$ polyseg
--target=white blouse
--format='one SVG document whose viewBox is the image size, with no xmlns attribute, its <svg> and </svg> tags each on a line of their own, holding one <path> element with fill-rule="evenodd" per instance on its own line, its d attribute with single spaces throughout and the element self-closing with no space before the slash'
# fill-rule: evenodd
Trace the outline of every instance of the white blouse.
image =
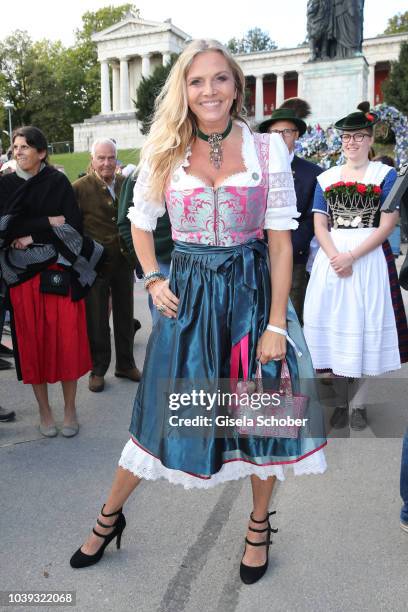
<svg viewBox="0 0 408 612">
<path fill-rule="evenodd" d="M 370 161 L 368 165 L 363 178 L 360 182 L 366 184 L 380 185 L 387 174 L 391 171 L 391 167 L 380 162 Z M 338 165 L 330 168 L 326 171 L 320 174 L 317 178 L 317 180 L 323 191 L 329 186 L 334 183 L 342 180 L 342 176 L 343 165 Z"/>
<path fill-rule="evenodd" d="M 270 134 L 269 155 L 269 182 L 267 204 L 265 216 L 264 229 L 281 230 L 293 230 L 298 228 L 298 222 L 294 219 L 301 216 L 296 207 L 296 198 L 288 150 L 280 135 L 276 134 Z M 134 189 L 133 198 L 133 205 L 130 209 L 127 216 L 135 227 L 147 231 L 156 230 L 157 218 L 165 214 L 165 201 L 155 201 L 148 197 L 150 172 L 148 162 L 142 164 Z M 254 135 L 244 123 L 237 122 L 242 130 L 242 157 L 246 170 L 225 178 L 220 186 L 253 187 L 260 185 L 262 178 L 261 166 L 258 158 L 254 140 Z M 180 191 L 208 187 L 201 179 L 193 175 L 188 174 L 185 170 L 189 165 L 189 158 L 192 150 L 188 148 L 183 162 L 173 171 L 169 184 L 169 189 Z"/>
</svg>

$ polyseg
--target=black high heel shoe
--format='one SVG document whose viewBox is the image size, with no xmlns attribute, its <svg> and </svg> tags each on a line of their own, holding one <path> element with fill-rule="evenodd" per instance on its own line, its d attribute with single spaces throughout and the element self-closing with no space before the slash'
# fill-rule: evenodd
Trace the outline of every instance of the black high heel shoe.
<svg viewBox="0 0 408 612">
<path fill-rule="evenodd" d="M 117 520 L 111 525 L 106 525 L 97 518 L 97 524 L 104 528 L 113 528 L 112 532 L 106 535 L 100 533 L 93 529 L 93 533 L 104 540 L 98 551 L 92 555 L 88 555 L 82 552 L 80 548 L 76 551 L 70 560 L 70 566 L 77 569 L 90 566 L 97 563 L 101 559 L 108 544 L 116 537 L 116 546 L 118 550 L 120 548 L 122 533 L 126 526 L 126 521 L 121 508 L 116 512 L 109 514 L 105 514 L 103 512 L 105 505 L 102 506 L 101 515 L 106 518 L 114 516 L 118 516 Z"/>
<path fill-rule="evenodd" d="M 271 528 L 269 521 L 269 516 L 276 514 L 276 510 L 268 513 L 265 519 L 260 521 L 253 519 L 253 513 L 251 512 L 250 517 L 251 521 L 257 524 L 261 524 L 267 521 L 267 527 L 263 529 L 257 529 L 250 527 L 247 528 L 252 532 L 262 533 L 267 532 L 266 540 L 262 542 L 251 542 L 246 536 L 245 541 L 245 549 L 242 559 L 245 554 L 247 544 L 254 546 L 267 546 L 266 555 L 266 562 L 261 566 L 251 566 L 245 565 L 241 560 L 240 569 L 240 575 L 242 582 L 248 585 L 253 584 L 262 578 L 267 569 L 269 560 L 269 548 L 272 543 L 271 537 L 271 533 L 277 533 L 278 529 Z"/>
</svg>

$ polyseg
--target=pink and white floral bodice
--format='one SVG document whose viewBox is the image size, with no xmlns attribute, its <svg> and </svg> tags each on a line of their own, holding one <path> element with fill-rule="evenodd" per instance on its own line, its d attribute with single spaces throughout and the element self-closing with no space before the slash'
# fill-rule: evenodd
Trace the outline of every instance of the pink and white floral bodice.
<svg viewBox="0 0 408 612">
<path fill-rule="evenodd" d="M 167 190 L 165 196 L 167 208 L 171 223 L 173 240 L 177 240 L 219 246 L 229 246 L 246 242 L 253 238 L 263 238 L 263 230 L 267 198 L 268 177 L 269 140 L 258 134 L 254 138 L 262 173 L 261 180 L 258 186 L 250 187 L 246 186 L 240 187 L 223 185 L 216 189 L 206 186 L 188 190 L 177 190 L 173 184 L 177 185 L 177 175 L 173 178 L 172 187 Z"/>
<path fill-rule="evenodd" d="M 287 149 L 279 135 L 253 134 L 244 124 L 240 124 L 243 130 L 243 143 L 242 152 L 246 171 L 227 178 L 219 188 L 215 189 L 205 184 L 201 179 L 187 173 L 189 150 L 184 161 L 172 174 L 165 195 L 165 200 L 171 223 L 173 240 L 217 246 L 229 246 L 244 243 L 254 238 L 263 238 L 263 229 L 296 229 L 298 224 L 293 218 L 299 216 L 296 207 L 296 199 Z M 134 207 L 129 209 L 128 217 L 138 228 L 150 231 L 155 229 L 158 217 L 165 213 L 164 203 L 152 203 L 147 200 L 146 193 L 148 186 L 148 169 L 146 165 L 141 169 L 134 191 Z"/>
<path fill-rule="evenodd" d="M 166 203 L 171 222 L 173 239 L 195 243 L 223 246 L 228 246 L 245 242 L 253 238 L 262 238 L 266 204 L 265 190 L 260 187 L 236 187 L 222 186 L 215 190 L 209 187 L 197 188 L 190 192 L 170 190 L 166 193 Z"/>
</svg>

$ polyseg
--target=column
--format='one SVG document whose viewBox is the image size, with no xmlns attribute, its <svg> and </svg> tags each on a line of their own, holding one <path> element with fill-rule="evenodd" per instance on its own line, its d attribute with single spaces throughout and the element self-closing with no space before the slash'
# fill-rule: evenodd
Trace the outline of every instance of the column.
<svg viewBox="0 0 408 612">
<path fill-rule="evenodd" d="M 255 95 L 255 121 L 262 121 L 264 116 L 264 108 L 263 85 L 263 75 L 256 76 Z"/>
<path fill-rule="evenodd" d="M 162 62 L 163 66 L 165 66 L 170 63 L 171 59 L 171 54 L 169 53 L 163 53 L 162 58 Z"/>
<path fill-rule="evenodd" d="M 107 60 L 103 60 L 101 63 L 101 113 L 104 114 L 109 113 L 111 110 L 110 81 L 109 78 L 109 65 Z"/>
<path fill-rule="evenodd" d="M 284 73 L 276 73 L 276 108 L 279 108 L 282 103 L 283 103 L 284 99 Z"/>
<path fill-rule="evenodd" d="M 120 61 L 120 110 L 125 111 L 129 110 L 130 106 L 129 91 L 129 83 L 128 58 L 121 58 Z"/>
<path fill-rule="evenodd" d="M 367 96 L 371 106 L 373 107 L 375 104 L 375 64 L 369 64 L 368 81 L 367 88 L 368 86 Z"/>
<path fill-rule="evenodd" d="M 303 72 L 298 72 L 297 92 L 297 97 L 302 97 L 303 95 Z"/>
<path fill-rule="evenodd" d="M 112 100 L 113 106 L 112 110 L 115 112 L 120 112 L 120 68 L 118 63 L 112 63 Z"/>
<path fill-rule="evenodd" d="M 143 55 L 142 58 L 142 76 L 146 78 L 148 78 L 150 75 L 150 56 L 148 55 Z"/>
</svg>

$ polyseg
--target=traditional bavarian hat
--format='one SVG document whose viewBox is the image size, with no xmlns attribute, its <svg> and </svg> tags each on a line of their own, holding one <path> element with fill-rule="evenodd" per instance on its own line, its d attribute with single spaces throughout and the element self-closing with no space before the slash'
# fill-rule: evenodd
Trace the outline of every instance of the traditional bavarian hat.
<svg viewBox="0 0 408 612">
<path fill-rule="evenodd" d="M 282 120 L 291 122 L 295 124 L 299 132 L 299 136 L 301 136 L 306 132 L 307 124 L 302 120 L 310 114 L 310 105 L 305 101 L 297 97 L 293 98 L 289 98 L 283 102 L 281 106 L 273 112 L 270 118 L 259 125 L 258 130 L 261 133 L 266 133 L 271 125 L 276 122 Z"/>
</svg>

